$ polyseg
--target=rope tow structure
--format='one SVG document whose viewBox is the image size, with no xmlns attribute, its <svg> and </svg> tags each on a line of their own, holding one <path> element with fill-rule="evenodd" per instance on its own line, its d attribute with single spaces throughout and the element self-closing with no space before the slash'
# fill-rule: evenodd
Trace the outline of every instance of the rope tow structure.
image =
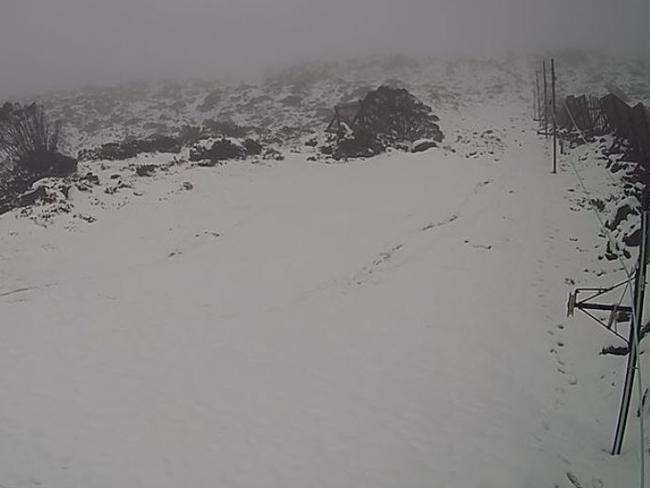
<svg viewBox="0 0 650 488">
<path fill-rule="evenodd" d="M 630 287 L 630 281 L 626 280 L 613 286 L 605 288 L 597 288 L 591 287 L 577 288 L 569 295 L 569 299 L 567 305 L 567 317 L 573 317 L 576 309 L 580 311 L 595 321 L 613 335 L 622 340 L 629 346 L 628 339 L 619 332 L 618 327 L 619 323 L 630 321 L 632 316 L 632 307 L 621 305 Z M 611 304 L 594 303 L 593 300 L 624 286 L 619 303 Z M 607 322 L 596 316 L 590 311 L 606 311 L 610 312 Z M 578 300 L 580 293 L 591 293 L 591 295 L 581 300 Z"/>
<path fill-rule="evenodd" d="M 627 277 L 627 280 L 607 288 L 576 288 L 569 296 L 566 315 L 573 316 L 576 309 L 584 313 L 627 344 L 628 356 L 625 379 L 611 454 L 620 456 L 622 448 L 630 407 L 635 375 L 638 374 L 637 389 L 640 406 L 639 412 L 640 426 L 640 487 L 645 488 L 645 431 L 643 410 L 643 384 L 639 343 L 641 332 L 649 253 L 650 210 L 650 194 L 646 185 L 642 199 L 641 230 L 641 240 L 637 264 L 633 274 L 619 253 L 618 258 Z M 595 303 L 594 300 L 623 287 L 623 292 L 618 303 L 612 304 Z M 602 231 L 609 239 L 613 249 L 618 247 L 597 208 L 592 204 L 591 206 L 599 222 Z M 571 158 L 567 158 L 586 196 L 591 195 Z M 578 131 L 583 140 L 588 140 L 578 126 L 570 109 L 564 100 L 564 105 L 573 125 Z M 623 336 L 618 329 L 619 322 L 630 322 L 628 337 Z M 610 312 L 609 319 L 606 323 L 594 315 L 591 311 L 606 311 Z M 632 284 L 634 293 L 630 306 L 621 305 Z M 585 299 L 579 299 L 580 294 L 591 293 Z"/>
</svg>

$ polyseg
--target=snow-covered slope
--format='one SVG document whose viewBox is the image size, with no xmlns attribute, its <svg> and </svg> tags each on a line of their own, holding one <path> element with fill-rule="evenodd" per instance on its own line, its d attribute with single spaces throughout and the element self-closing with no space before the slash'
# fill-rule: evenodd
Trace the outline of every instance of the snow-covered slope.
<svg viewBox="0 0 650 488">
<path fill-rule="evenodd" d="M 384 84 L 403 86 L 434 108 L 434 112 L 442 117 L 443 133 L 451 129 L 445 126 L 445 113 L 453 114 L 484 103 L 508 103 L 514 100 L 530 103 L 533 86 L 530 80 L 532 59 L 513 56 L 505 59 L 477 60 L 414 59 L 402 56 L 383 57 L 379 56 L 335 63 L 304 65 L 271 74 L 259 83 L 238 83 L 223 81 L 189 81 L 137 82 L 108 87 L 89 87 L 79 90 L 46 94 L 39 98 L 53 118 L 65 121 L 69 150 L 73 152 L 128 137 L 141 137 L 153 134 L 177 134 L 185 126 L 200 126 L 211 121 L 230 121 L 253 130 L 260 136 L 272 142 L 301 141 L 320 133 L 331 117 L 333 106 L 340 102 L 360 100 L 370 90 Z M 650 92 L 647 81 L 650 71 L 650 62 L 609 57 L 601 54 L 568 51 L 555 54 L 559 80 L 558 89 L 560 94 L 603 94 L 618 88 L 633 102 L 650 102 Z"/>
<path fill-rule="evenodd" d="M 16 211 L 0 217 L 0 257 L 2 324 L 0 331 L 0 484 L 4 486 L 93 487 L 158 486 L 291 487 L 550 486 L 616 487 L 636 484 L 639 475 L 638 418 L 632 416 L 623 456 L 614 458 L 608 455 L 625 358 L 599 355 L 601 348 L 612 343 L 610 336 L 582 318 L 565 320 L 565 296 L 574 284 L 612 284 L 620 275 L 618 263 L 598 259 L 604 245 L 596 219 L 588 211 L 568 158 L 573 158 L 587 185 L 604 198 L 618 187 L 606 175 L 604 161 L 578 157 L 576 150 L 562 158 L 558 175 L 551 175 L 547 142 L 537 136 L 525 95 L 528 69 L 521 68 L 522 91 L 483 99 L 492 65 L 476 70 L 485 78 L 469 78 L 470 64 L 457 67 L 469 97 L 475 89 L 477 100 L 459 110 L 442 106 L 450 147 L 417 154 L 391 152 L 371 160 L 334 164 L 309 163 L 305 151 L 290 153 L 285 161 L 239 162 L 207 169 L 172 163 L 165 154 L 145 158 L 167 168 L 146 179 L 128 173 L 128 165 L 145 161 L 95 164 L 101 183 L 89 191 L 71 190 L 72 212 L 48 216 L 38 209 L 29 209 L 30 220 Z"/>
<path fill-rule="evenodd" d="M 202 125 L 207 121 L 232 121 L 242 126 L 254 128 L 260 135 L 272 140 L 290 141 L 320 133 L 330 120 L 333 106 L 342 101 L 358 101 L 370 90 L 387 83 L 406 87 L 426 103 L 432 105 L 436 113 L 482 102 L 486 99 L 506 101 L 527 95 L 528 86 L 521 75 L 521 65 L 527 60 L 489 61 L 448 61 L 434 58 L 417 60 L 400 56 L 357 59 L 339 63 L 306 65 L 272 74 L 260 83 L 246 84 L 218 81 L 157 82 L 153 83 L 141 82 L 109 87 L 90 87 L 77 91 L 47 94 L 41 98 L 51 116 L 65 121 L 70 148 L 73 152 L 129 136 L 140 137 L 156 133 L 176 134 L 184 126 Z"/>
</svg>

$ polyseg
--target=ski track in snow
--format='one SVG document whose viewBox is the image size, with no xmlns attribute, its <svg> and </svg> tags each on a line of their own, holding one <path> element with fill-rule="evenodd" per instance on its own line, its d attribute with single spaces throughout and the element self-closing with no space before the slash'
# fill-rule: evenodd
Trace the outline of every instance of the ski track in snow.
<svg viewBox="0 0 650 488">
<path fill-rule="evenodd" d="M 388 250 L 380 253 L 378 257 L 374 259 L 370 265 L 364 267 L 353 276 L 352 281 L 358 285 L 361 285 L 369 281 L 372 276 L 388 267 L 395 256 L 419 237 L 417 234 L 412 233 L 406 238 L 404 243 L 395 244 Z M 472 191 L 463 201 L 458 212 L 453 214 L 439 222 L 427 224 L 419 229 L 423 232 L 428 232 L 448 225 L 455 222 L 460 218 L 459 214 L 461 210 L 471 202 L 471 198 L 477 196 L 481 190 L 492 182 L 491 180 L 486 180 L 477 184 Z M 474 244 L 474 248 L 490 249 L 490 246 Z"/>
</svg>

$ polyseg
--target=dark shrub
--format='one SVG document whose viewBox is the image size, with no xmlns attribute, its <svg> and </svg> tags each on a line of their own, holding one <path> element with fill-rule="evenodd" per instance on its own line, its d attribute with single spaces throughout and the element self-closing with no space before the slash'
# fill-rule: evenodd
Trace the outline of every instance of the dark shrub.
<svg viewBox="0 0 650 488">
<path fill-rule="evenodd" d="M 376 90 L 369 92 L 363 100 L 365 124 L 365 128 L 379 140 L 388 145 L 398 142 L 413 142 L 417 140 L 427 138 L 439 143 L 445 138 L 436 122 L 440 119 L 432 113 L 432 109 L 420 101 L 405 89 L 393 88 L 382 86 Z"/>
<path fill-rule="evenodd" d="M 145 139 L 136 139 L 107 143 L 98 148 L 87 150 L 80 152 L 79 157 L 83 159 L 98 160 L 122 160 L 138 156 L 143 153 L 173 153 L 178 154 L 181 150 L 181 145 L 179 141 L 173 137 L 158 135 L 149 137 Z"/>
<path fill-rule="evenodd" d="M 263 146 L 259 142 L 249 138 L 244 141 L 243 145 L 246 151 L 247 155 L 252 156 L 256 156 L 262 154 Z"/>
<path fill-rule="evenodd" d="M 4 104 L 0 113 L 0 155 L 3 155 L 13 161 L 18 161 L 30 154 L 49 154 L 57 152 L 60 133 L 60 122 L 50 124 L 41 106 L 34 103 L 28 106 Z"/>
<path fill-rule="evenodd" d="M 190 152 L 190 161 L 198 161 L 205 160 L 218 161 L 236 159 L 242 159 L 247 156 L 245 148 L 227 139 L 223 139 L 214 143 L 210 149 L 206 149 L 202 147 L 195 147 Z"/>
<path fill-rule="evenodd" d="M 222 121 L 210 120 L 205 120 L 204 125 L 213 135 L 238 138 L 242 138 L 253 129 L 250 127 L 241 126 L 229 120 Z"/>
<path fill-rule="evenodd" d="M 179 143 L 183 146 L 188 146 L 196 143 L 203 135 L 203 131 L 200 127 L 196 126 L 184 125 L 180 130 L 177 138 Z"/>
<path fill-rule="evenodd" d="M 156 166 L 152 164 L 143 164 L 145 165 L 140 165 L 136 167 L 136 173 L 137 175 L 142 177 L 149 176 L 153 176 L 156 170 Z"/>
<path fill-rule="evenodd" d="M 42 177 L 65 177 L 77 171 L 77 160 L 71 157 L 66 156 L 56 152 L 46 151 L 36 151 L 25 154 L 17 162 L 17 167 L 20 170 L 39 178 Z"/>
<path fill-rule="evenodd" d="M 29 204 L 29 198 L 22 197 L 36 181 L 48 177 L 63 177 L 74 173 L 77 168 L 77 160 L 57 152 L 60 136 L 60 123 L 51 124 L 40 106 L 34 103 L 28 106 L 6 103 L 0 109 L 0 156 L 11 163 L 10 169 L 2 175 L 0 182 L 0 213 L 22 205 Z M 38 196 L 38 191 L 33 194 Z"/>
<path fill-rule="evenodd" d="M 353 120 L 340 120 L 340 129 L 331 152 L 335 159 L 372 156 L 381 153 L 389 147 L 406 150 L 411 149 L 413 143 L 427 138 L 430 148 L 442 141 L 444 137 L 437 123 L 438 117 L 432 113 L 432 109 L 420 101 L 405 89 L 382 86 L 375 90 L 369 91 L 359 105 L 359 111 Z M 418 149 L 424 149 L 424 145 L 418 144 Z"/>
<path fill-rule="evenodd" d="M 332 154 L 335 159 L 339 159 L 361 157 L 370 157 L 381 153 L 383 150 L 382 146 L 378 143 L 374 136 L 367 131 L 360 130 L 339 139 L 337 144 Z"/>
</svg>

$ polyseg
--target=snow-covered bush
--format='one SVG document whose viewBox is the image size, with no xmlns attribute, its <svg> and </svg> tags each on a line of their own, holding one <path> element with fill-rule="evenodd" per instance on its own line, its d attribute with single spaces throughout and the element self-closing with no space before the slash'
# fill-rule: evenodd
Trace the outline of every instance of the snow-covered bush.
<svg viewBox="0 0 650 488">
<path fill-rule="evenodd" d="M 5 103 L 0 111 L 0 154 L 14 162 L 18 163 L 27 159 L 33 164 L 35 154 L 45 155 L 57 153 L 60 136 L 60 122 L 50 123 L 41 106 L 34 103 L 27 106 Z"/>
<path fill-rule="evenodd" d="M 0 156 L 9 162 L 9 171 L 4 173 L 0 182 L 0 213 L 21 205 L 20 195 L 29 189 L 34 182 L 47 177 L 63 177 L 74 173 L 77 168 L 77 161 L 58 152 L 61 131 L 59 123 L 50 123 L 42 107 L 34 103 L 26 106 L 7 103 L 0 108 Z"/>
<path fill-rule="evenodd" d="M 359 104 L 358 113 L 352 120 L 339 120 L 337 137 L 332 147 L 321 152 L 332 154 L 335 159 L 342 159 L 350 157 L 366 157 L 378 154 L 390 147 L 403 150 L 411 150 L 416 142 L 429 141 L 428 149 L 443 140 L 444 136 L 436 122 L 440 119 L 433 114 L 431 108 L 419 100 L 407 90 L 384 85 L 375 90 L 370 90 Z"/>
</svg>

